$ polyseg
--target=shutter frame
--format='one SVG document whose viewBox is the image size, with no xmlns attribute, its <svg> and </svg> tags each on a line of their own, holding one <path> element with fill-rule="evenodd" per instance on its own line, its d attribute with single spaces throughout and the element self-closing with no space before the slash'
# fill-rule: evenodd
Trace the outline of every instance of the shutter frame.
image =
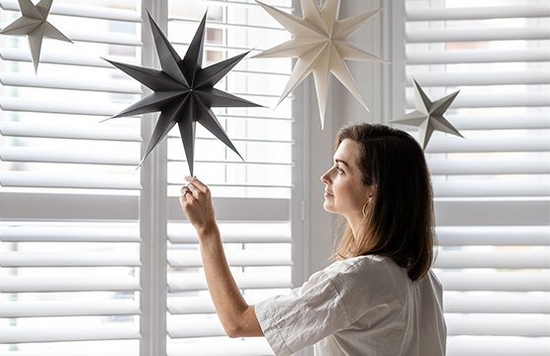
<svg viewBox="0 0 550 356">
<path fill-rule="evenodd" d="M 550 154 L 548 117 L 550 102 L 544 88 L 548 87 L 550 51 L 542 44 L 550 40 L 550 6 L 544 2 L 494 3 L 493 7 L 475 7 L 471 1 L 430 2 L 409 0 L 405 2 L 407 27 L 405 60 L 407 95 L 406 113 L 414 108 L 412 78 L 421 84 L 430 98 L 435 99 L 459 89 L 459 96 L 444 116 L 465 136 L 464 140 L 435 132 L 425 152 L 433 180 L 438 238 L 440 247 L 434 268 L 444 288 L 444 303 L 448 328 L 448 355 L 476 354 L 541 355 L 547 352 L 550 289 L 550 211 L 547 161 Z"/>
</svg>

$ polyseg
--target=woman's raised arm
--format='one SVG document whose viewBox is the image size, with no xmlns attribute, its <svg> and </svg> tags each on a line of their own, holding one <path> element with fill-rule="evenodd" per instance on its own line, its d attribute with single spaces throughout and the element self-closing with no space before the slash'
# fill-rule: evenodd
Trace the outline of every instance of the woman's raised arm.
<svg viewBox="0 0 550 356">
<path fill-rule="evenodd" d="M 228 336 L 233 337 L 264 336 L 258 321 L 253 306 L 248 305 L 244 299 L 231 273 L 225 254 L 219 229 L 215 217 L 215 212 L 209 188 L 195 177 L 185 177 L 189 184 L 181 189 L 180 203 L 185 214 L 197 231 L 207 283 L 217 313 Z"/>
</svg>

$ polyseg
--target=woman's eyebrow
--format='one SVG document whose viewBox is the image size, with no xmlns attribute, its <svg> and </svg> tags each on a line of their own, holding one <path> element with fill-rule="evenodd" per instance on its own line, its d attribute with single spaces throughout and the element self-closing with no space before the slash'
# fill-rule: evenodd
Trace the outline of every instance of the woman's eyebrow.
<svg viewBox="0 0 550 356">
<path fill-rule="evenodd" d="M 337 163 L 339 163 L 343 164 L 347 166 L 349 166 L 344 160 L 338 159 L 333 160 Z"/>
</svg>

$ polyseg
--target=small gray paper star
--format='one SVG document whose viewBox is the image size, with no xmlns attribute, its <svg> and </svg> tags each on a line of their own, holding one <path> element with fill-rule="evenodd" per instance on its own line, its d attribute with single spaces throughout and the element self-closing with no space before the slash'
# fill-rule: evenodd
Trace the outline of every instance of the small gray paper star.
<svg viewBox="0 0 550 356">
<path fill-rule="evenodd" d="M 444 114 L 460 91 L 457 91 L 442 98 L 434 102 L 430 101 L 418 83 L 414 80 L 415 90 L 415 106 L 416 110 L 407 114 L 403 119 L 393 120 L 390 122 L 419 127 L 419 139 L 424 149 L 425 149 L 434 130 L 440 131 L 458 136 L 463 137 L 456 128 L 453 127 L 451 123 L 444 118 Z"/>
<path fill-rule="evenodd" d="M 154 91 L 113 117 L 123 117 L 161 111 L 146 152 L 140 163 L 140 166 L 155 147 L 177 123 L 179 128 L 191 175 L 193 175 L 195 128 L 197 121 L 238 155 L 242 157 L 232 143 L 211 109 L 213 107 L 258 107 L 259 105 L 212 87 L 223 78 L 233 67 L 245 57 L 249 52 L 221 61 L 203 69 L 201 66 L 203 53 L 206 17 L 206 12 L 183 60 L 179 56 L 173 47 L 149 14 L 148 16 L 162 71 L 106 60 Z"/>
<path fill-rule="evenodd" d="M 73 42 L 52 25 L 46 21 L 50 11 L 53 0 L 41 0 L 36 6 L 29 0 L 18 0 L 22 16 L 0 31 L 0 34 L 11 35 L 27 35 L 30 47 L 32 59 L 36 74 L 37 72 L 41 52 L 42 42 L 44 37 L 65 41 L 73 43 Z"/>
</svg>

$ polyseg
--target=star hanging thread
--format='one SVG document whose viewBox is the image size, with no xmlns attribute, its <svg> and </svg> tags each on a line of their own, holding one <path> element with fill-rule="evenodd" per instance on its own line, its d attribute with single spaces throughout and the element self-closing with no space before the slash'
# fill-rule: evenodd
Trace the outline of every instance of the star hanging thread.
<svg viewBox="0 0 550 356">
<path fill-rule="evenodd" d="M 372 61 L 381 63 L 385 61 L 380 58 L 362 50 L 347 40 L 358 31 L 363 24 L 380 10 L 368 12 L 341 20 L 338 19 L 339 15 L 340 0 L 326 0 L 323 6 L 319 6 L 315 0 L 300 0 L 303 18 L 297 17 L 255 0 L 255 1 L 292 34 L 292 39 L 282 44 L 262 52 L 254 56 L 260 58 L 290 57 L 297 58 L 293 71 L 280 99 L 278 105 L 308 76 L 313 73 L 319 109 L 321 124 L 321 128 L 324 128 L 326 105 L 328 94 L 330 72 L 334 75 L 360 103 L 368 112 L 369 110 L 344 60 Z"/>
<path fill-rule="evenodd" d="M 11 24 L 0 31 L 0 34 L 9 35 L 26 35 L 28 39 L 30 47 L 32 60 L 36 74 L 38 70 L 38 66 L 40 58 L 43 39 L 45 37 L 74 43 L 47 21 L 53 0 L 42 0 L 35 6 L 31 0 L 18 0 L 22 16 L 17 19 Z"/>
<path fill-rule="evenodd" d="M 459 90 L 434 102 L 430 100 L 416 81 L 414 81 L 415 95 L 415 106 L 416 110 L 407 114 L 403 119 L 392 120 L 391 122 L 400 123 L 406 125 L 419 127 L 419 139 L 424 150 L 429 141 L 434 130 L 455 135 L 461 137 L 463 137 L 455 127 L 448 121 L 443 116 L 445 112 L 459 93 Z"/>
<path fill-rule="evenodd" d="M 206 16 L 206 12 L 184 57 L 180 58 L 173 47 L 149 14 L 148 16 L 159 60 L 162 70 L 158 70 L 106 60 L 110 63 L 150 88 L 153 92 L 116 115 L 112 118 L 138 115 L 147 113 L 160 111 L 160 115 L 140 166 L 156 146 L 177 123 L 178 125 L 190 172 L 193 176 L 195 134 L 196 122 L 198 122 L 243 159 L 227 135 L 211 108 L 216 107 L 259 107 L 259 105 L 212 87 L 218 82 L 239 62 L 250 52 L 246 52 L 214 64 L 206 68 L 201 67 L 204 43 Z"/>
</svg>

